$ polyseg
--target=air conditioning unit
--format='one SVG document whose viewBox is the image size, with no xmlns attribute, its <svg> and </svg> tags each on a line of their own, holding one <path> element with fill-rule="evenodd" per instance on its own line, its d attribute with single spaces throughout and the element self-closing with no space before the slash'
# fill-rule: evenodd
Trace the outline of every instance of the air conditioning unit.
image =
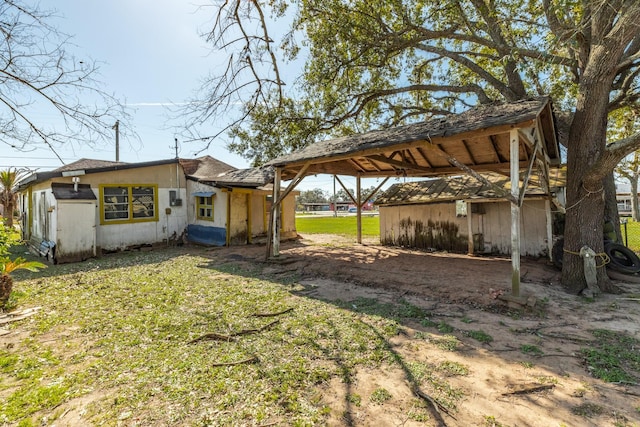
<svg viewBox="0 0 640 427">
<path fill-rule="evenodd" d="M 171 200 L 170 201 L 170 206 L 182 206 L 182 199 L 178 198 Z"/>
</svg>

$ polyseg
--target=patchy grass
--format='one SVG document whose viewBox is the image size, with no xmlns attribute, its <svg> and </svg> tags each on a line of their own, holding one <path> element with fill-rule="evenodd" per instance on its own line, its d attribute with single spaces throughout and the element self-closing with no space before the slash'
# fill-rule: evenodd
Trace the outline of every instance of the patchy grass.
<svg viewBox="0 0 640 427">
<path fill-rule="evenodd" d="M 364 299 L 339 306 L 293 295 L 288 285 L 255 277 L 251 273 L 198 256 L 170 250 L 145 253 L 125 253 L 73 265 L 54 266 L 38 274 L 30 273 L 16 281 L 18 307 L 43 306 L 42 310 L 28 321 L 12 324 L 22 337 L 0 351 L 0 424 L 44 425 L 52 422 L 75 404 L 84 407 L 83 420 L 96 425 L 136 424 L 141 425 L 233 425 L 258 424 L 319 425 L 325 421 L 329 408 L 323 406 L 318 387 L 337 377 L 349 383 L 358 368 L 404 363 L 387 341 L 398 333 L 398 319 L 425 319 L 429 313 L 405 302 L 391 306 Z M 453 409 L 463 393 L 449 385 L 444 377 L 467 374 L 463 365 L 425 366 L 420 379 L 439 393 L 435 397 L 445 406 Z M 388 398 L 378 389 L 369 400 L 381 404 Z M 418 405 L 411 412 L 414 419 L 427 419 Z M 357 407 L 361 397 L 352 393 L 347 399 Z M 80 399 L 88 395 L 94 396 L 86 406 Z M 255 314 L 272 314 L 261 318 Z M 208 339 L 196 340 L 212 333 Z"/>
<path fill-rule="evenodd" d="M 384 404 L 384 403 L 392 398 L 392 396 L 389 391 L 388 391 L 384 388 L 378 388 L 374 390 L 369 398 L 370 401 L 375 404 L 380 405 Z"/>
<path fill-rule="evenodd" d="M 596 339 L 588 348 L 582 348 L 581 353 L 586 363 L 588 368 L 593 376 L 607 382 L 626 383 L 636 383 L 640 377 L 640 354 L 637 350 L 640 346 L 640 341 L 628 335 L 623 333 L 604 330 L 595 330 L 591 331 Z"/>
<path fill-rule="evenodd" d="M 424 309 L 411 304 L 404 300 L 400 300 L 397 304 L 391 303 L 384 303 L 372 298 L 366 298 L 361 297 L 350 301 L 338 301 L 335 303 L 344 308 L 359 312 L 393 319 L 398 321 L 402 320 L 411 319 L 422 321 L 431 316 L 430 312 Z"/>
<path fill-rule="evenodd" d="M 334 234 L 346 236 L 356 236 L 357 232 L 357 220 L 356 216 L 340 216 L 336 217 L 323 215 L 315 217 L 296 217 L 296 229 L 298 233 L 305 234 Z M 377 216 L 363 214 L 361 218 L 362 232 L 362 236 L 380 236 L 379 216 Z"/>
<path fill-rule="evenodd" d="M 467 331 L 465 334 L 470 337 L 482 343 L 487 343 L 487 344 L 493 341 L 493 337 L 483 331 L 479 330 L 470 330 L 472 331 Z"/>
<path fill-rule="evenodd" d="M 544 353 L 538 346 L 534 345 L 526 344 L 522 344 L 520 347 L 520 351 L 524 354 L 536 356 L 542 356 Z"/>
</svg>

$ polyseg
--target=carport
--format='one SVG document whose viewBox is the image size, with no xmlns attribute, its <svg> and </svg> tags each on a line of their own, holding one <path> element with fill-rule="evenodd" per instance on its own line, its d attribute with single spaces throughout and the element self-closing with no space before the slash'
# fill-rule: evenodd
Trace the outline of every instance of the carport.
<svg viewBox="0 0 640 427">
<path fill-rule="evenodd" d="M 520 211 L 528 185 L 538 186 L 551 204 L 555 196 L 550 189 L 550 169 L 560 165 L 561 159 L 550 97 L 541 97 L 517 102 L 484 105 L 458 114 L 408 125 L 321 141 L 267 163 L 275 169 L 273 197 L 268 234 L 267 257 L 279 256 L 280 232 L 279 221 L 280 203 L 307 175 L 324 174 L 356 176 L 356 194 L 353 199 L 357 207 L 357 242 L 361 244 L 361 205 L 372 195 L 362 198 L 360 178 L 386 178 L 376 191 L 391 177 L 437 177 L 466 174 L 491 187 L 511 204 L 511 231 L 512 295 L 518 298 L 520 285 Z M 498 187 L 481 175 L 487 171 L 509 176 L 510 186 Z M 281 180 L 292 180 L 283 192 Z M 546 214 L 551 229 L 550 207 Z"/>
</svg>

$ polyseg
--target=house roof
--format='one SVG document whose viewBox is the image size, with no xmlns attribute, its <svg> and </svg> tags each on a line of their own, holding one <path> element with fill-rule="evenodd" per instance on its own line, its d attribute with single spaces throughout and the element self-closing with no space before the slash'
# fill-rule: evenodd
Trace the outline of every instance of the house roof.
<svg viewBox="0 0 640 427">
<path fill-rule="evenodd" d="M 257 167 L 255 168 L 241 169 L 228 172 L 218 177 L 214 182 L 218 185 L 229 186 L 252 187 L 262 187 L 272 183 L 275 175 L 275 171 L 273 167 Z"/>
<path fill-rule="evenodd" d="M 236 168 L 210 156 L 206 155 L 195 159 L 180 159 L 180 164 L 182 165 L 185 175 L 189 178 L 198 181 L 213 181 L 221 175 L 227 172 L 236 170 Z"/>
<path fill-rule="evenodd" d="M 179 162 L 183 169 L 186 177 L 189 179 L 214 185 L 248 187 L 263 187 L 273 182 L 274 172 L 273 167 L 265 167 L 242 169 L 238 169 L 226 163 L 207 155 L 196 159 L 174 159 L 134 163 L 117 162 L 84 158 L 51 171 L 32 174 L 19 183 L 19 189 L 23 189 L 30 185 L 48 180 L 55 177 L 81 175 L 95 173 L 153 166 Z"/>
<path fill-rule="evenodd" d="M 480 182 L 476 178 L 469 176 L 456 176 L 412 182 L 394 184 L 377 197 L 375 205 L 397 205 L 420 204 L 460 200 L 487 199 L 500 199 L 505 197 L 495 189 L 500 188 L 508 191 L 511 187 L 509 178 L 498 174 L 482 174 L 489 184 Z M 545 191 L 532 180 L 527 187 L 526 196 L 545 196 Z M 565 176 L 561 174 L 551 178 L 553 188 L 564 187 Z"/>
<path fill-rule="evenodd" d="M 122 165 L 126 165 L 126 162 L 119 162 L 102 160 L 82 158 L 76 161 L 53 170 L 52 172 L 59 172 L 81 170 L 88 170 L 102 168 L 107 168 Z"/>
<path fill-rule="evenodd" d="M 65 176 L 73 176 L 114 171 L 148 167 L 175 163 L 179 160 L 175 159 L 171 159 L 145 162 L 131 163 L 117 162 L 89 159 L 82 159 L 51 171 L 34 173 L 26 177 L 18 183 L 18 189 L 22 190 L 34 184 L 46 181 L 53 178 Z"/>
<path fill-rule="evenodd" d="M 97 200 L 96 196 L 91 189 L 90 185 L 86 184 L 79 184 L 74 188 L 74 184 L 62 183 L 52 183 L 52 192 L 55 199 L 60 200 Z"/>
<path fill-rule="evenodd" d="M 320 173 L 377 177 L 384 176 L 441 176 L 461 173 L 459 163 L 478 172 L 496 171 L 508 173 L 510 162 L 510 130 L 518 129 L 519 140 L 519 160 L 521 168 L 526 168 L 531 157 L 544 155 L 549 163 L 556 165 L 560 163 L 560 155 L 551 103 L 548 96 L 508 103 L 498 103 L 480 106 L 462 113 L 398 127 L 380 130 L 318 142 L 300 150 L 273 160 L 266 164 L 281 168 L 283 179 L 289 179 L 305 168 L 306 175 Z M 540 147 L 536 147 L 536 141 L 540 141 Z"/>
<path fill-rule="evenodd" d="M 197 159 L 181 159 L 180 162 L 183 167 L 185 174 L 189 179 L 215 186 L 244 187 L 250 187 L 252 188 L 265 186 L 273 182 L 275 172 L 273 167 L 261 167 L 241 169 L 237 169 L 227 164 L 209 156 L 205 156 Z"/>
</svg>

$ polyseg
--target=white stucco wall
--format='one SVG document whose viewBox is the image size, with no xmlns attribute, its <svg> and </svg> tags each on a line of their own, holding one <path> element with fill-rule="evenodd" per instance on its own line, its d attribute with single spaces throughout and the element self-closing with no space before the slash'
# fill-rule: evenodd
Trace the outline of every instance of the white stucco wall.
<svg viewBox="0 0 640 427">
<path fill-rule="evenodd" d="M 97 247 L 108 250 L 124 249 L 129 246 L 135 245 L 165 242 L 170 238 L 179 237 L 187 227 L 187 209 L 185 205 L 186 189 L 164 188 L 159 187 L 157 192 L 158 204 L 158 220 L 154 221 L 113 224 L 100 224 L 100 218 L 96 217 L 97 225 Z M 170 206 L 170 191 L 175 191 L 183 201 L 182 206 Z M 92 189 L 99 199 L 99 192 L 98 188 Z M 101 215 L 98 208 L 97 214 Z M 166 213 L 169 208 L 171 213 Z"/>
<path fill-rule="evenodd" d="M 227 193 L 220 189 L 201 183 L 193 181 L 187 181 L 187 189 L 189 196 L 186 201 L 187 215 L 187 220 L 189 224 L 195 224 L 205 226 L 211 226 L 215 227 L 226 228 L 227 224 Z M 196 213 L 196 197 L 192 195 L 197 192 L 213 192 L 213 221 L 198 219 Z"/>
</svg>

